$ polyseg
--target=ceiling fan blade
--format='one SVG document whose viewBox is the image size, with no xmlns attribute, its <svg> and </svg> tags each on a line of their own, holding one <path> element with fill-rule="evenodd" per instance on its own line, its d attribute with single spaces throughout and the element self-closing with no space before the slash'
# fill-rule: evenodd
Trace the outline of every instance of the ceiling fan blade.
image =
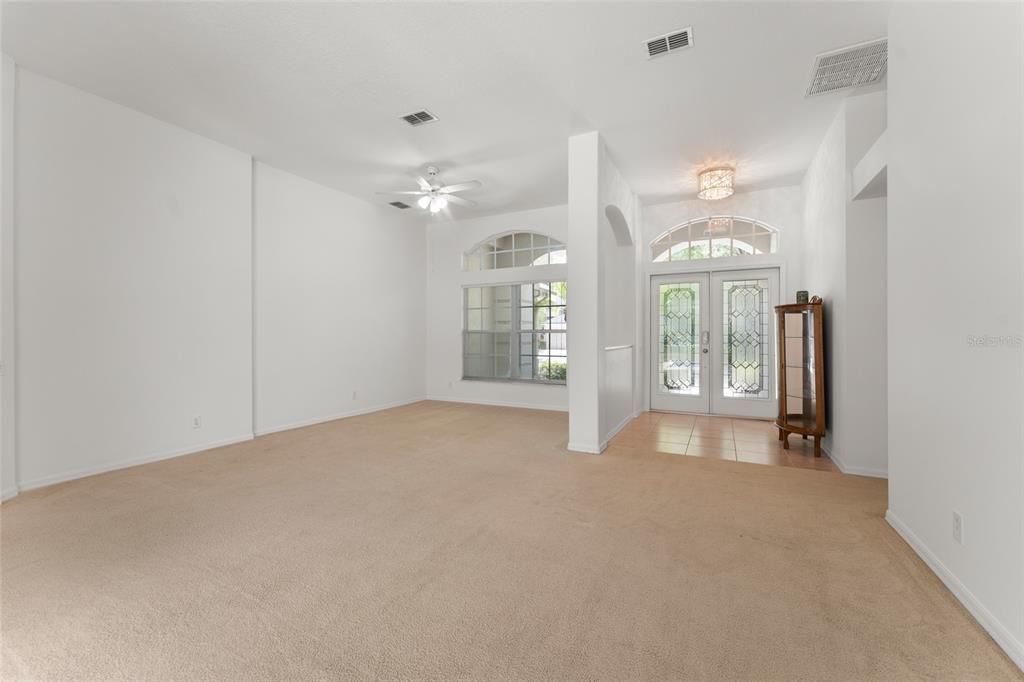
<svg viewBox="0 0 1024 682">
<path fill-rule="evenodd" d="M 450 203 L 462 206 L 469 207 L 473 207 L 477 206 L 477 202 L 472 201 L 455 195 L 447 194 L 446 193 L 445 198 Z"/>
<path fill-rule="evenodd" d="M 422 190 L 428 192 L 432 190 L 432 185 L 426 179 L 421 176 L 417 176 L 416 180 Z"/>
<path fill-rule="evenodd" d="M 482 186 L 480 182 L 475 180 L 441 187 L 438 191 L 444 194 L 449 194 L 479 187 Z"/>
<path fill-rule="evenodd" d="M 425 195 L 430 193 L 426 191 L 385 191 L 383 192 L 376 192 L 376 194 L 381 195 L 413 195 L 420 196 Z"/>
</svg>

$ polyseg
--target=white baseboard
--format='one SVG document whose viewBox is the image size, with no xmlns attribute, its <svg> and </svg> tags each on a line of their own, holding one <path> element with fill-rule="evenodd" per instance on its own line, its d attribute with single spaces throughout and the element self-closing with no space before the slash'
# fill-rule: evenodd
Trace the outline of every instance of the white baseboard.
<svg viewBox="0 0 1024 682">
<path fill-rule="evenodd" d="M 589 445 L 574 443 L 571 442 L 566 446 L 569 451 L 591 454 L 601 454 L 604 448 L 599 445 Z"/>
<path fill-rule="evenodd" d="M 13 486 L 3 490 L 0 494 L 0 502 L 6 501 L 16 496 L 19 492 L 19 488 L 17 486 Z"/>
<path fill-rule="evenodd" d="M 0 501 L 9 499 L 22 491 L 26 491 L 98 474 L 191 454 L 251 440 L 255 437 L 252 433 L 187 448 L 123 460 L 93 467 L 87 467 L 18 483 L 16 487 L 5 490 L 0 497 Z M 255 435 L 264 435 L 339 419 L 401 406 L 422 401 L 422 396 L 411 399 L 350 411 L 343 414 L 313 419 L 280 426 L 265 430 L 258 431 Z"/>
<path fill-rule="evenodd" d="M 19 482 L 17 490 L 22 492 L 107 472 L 177 457 L 247 441 L 254 439 L 252 434 L 242 435 L 186 448 L 122 460 L 116 462 L 64 472 L 27 481 Z"/>
<path fill-rule="evenodd" d="M 262 436 L 289 430 L 306 427 L 346 418 L 403 406 L 423 401 L 425 397 L 417 397 L 345 412 L 331 415 L 318 417 L 265 428 L 255 428 L 255 436 Z"/>
<path fill-rule="evenodd" d="M 1017 640 L 1013 635 L 936 556 L 891 510 L 887 510 L 885 517 L 887 521 L 938 577 L 1020 669 L 1024 670 L 1024 644 Z"/>
<path fill-rule="evenodd" d="M 500 401 L 481 399 L 474 399 L 446 396 L 427 395 L 426 400 L 445 402 L 450 402 L 468 404 L 474 404 L 491 406 L 552 411 L 567 412 L 568 408 L 564 406 Z"/>
<path fill-rule="evenodd" d="M 628 424 L 637 417 L 633 414 L 629 414 L 603 438 L 600 448 L 602 452 L 606 448 L 611 439 Z"/>
<path fill-rule="evenodd" d="M 854 475 L 886 479 L 888 478 L 887 470 L 867 467 L 851 466 L 845 463 L 842 458 L 827 450 L 823 445 L 822 450 L 843 474 Z"/>
</svg>

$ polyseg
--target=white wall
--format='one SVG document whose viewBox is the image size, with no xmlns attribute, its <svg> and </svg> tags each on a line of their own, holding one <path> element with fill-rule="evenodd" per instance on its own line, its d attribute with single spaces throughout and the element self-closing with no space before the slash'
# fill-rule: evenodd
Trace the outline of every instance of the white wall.
<svg viewBox="0 0 1024 682">
<path fill-rule="evenodd" d="M 597 341 L 601 354 L 600 395 L 600 431 L 602 448 L 635 414 L 634 387 L 636 383 L 634 356 L 636 349 L 636 291 L 638 282 L 636 270 L 636 237 L 638 233 L 638 202 L 602 143 L 599 148 L 599 188 L 598 193 L 599 215 L 595 235 L 599 243 L 600 336 Z M 619 233 L 609 220 L 607 211 L 610 206 L 617 209 L 625 223 Z"/>
<path fill-rule="evenodd" d="M 14 293 L 14 251 L 13 246 L 14 224 L 13 178 L 14 174 L 14 109 L 16 70 L 14 62 L 6 55 L 2 55 L 2 71 L 0 75 L 0 156 L 2 163 L 0 170 L 0 328 L 0 367 L 2 371 L 0 378 L 0 499 L 7 499 L 17 494 L 17 472 L 15 452 L 15 430 Z"/>
<path fill-rule="evenodd" d="M 845 337 L 843 341 L 845 374 L 842 390 L 844 411 L 841 417 L 844 425 L 842 453 L 832 453 L 845 472 L 887 476 L 887 390 L 886 289 L 887 274 L 886 251 L 886 201 L 885 196 L 852 200 L 854 169 L 886 130 L 886 91 L 877 91 L 850 97 L 845 100 L 846 172 L 844 190 L 847 194 L 845 225 L 845 314 L 842 323 Z"/>
<path fill-rule="evenodd" d="M 851 201 L 847 207 L 846 266 L 845 362 L 848 369 L 845 379 L 842 421 L 845 426 L 841 463 L 847 472 L 883 476 L 887 475 L 888 464 L 887 427 L 887 370 L 886 289 L 887 275 L 886 252 L 886 198 L 880 197 Z"/>
<path fill-rule="evenodd" d="M 1024 208 L 1021 202 L 1024 101 L 1024 9 L 1019 3 L 895 4 L 889 31 L 888 177 L 889 519 L 1011 656 L 1024 668 L 1024 386 L 1024 277 L 1022 271 Z M 952 511 L 964 515 L 963 545 L 952 538 Z M 955 51 L 935 36 L 958 35 Z M 972 337 L 992 337 L 981 345 L 972 344 Z"/>
<path fill-rule="evenodd" d="M 425 394 L 422 337 L 424 326 L 425 231 L 420 221 L 403 215 L 390 206 L 379 207 L 258 162 L 255 166 L 256 339 L 255 346 L 256 433 L 265 433 L 423 399 Z"/>
<path fill-rule="evenodd" d="M 17 213 L 3 224 L 4 363 L 12 363 L 13 339 L 22 351 L 4 373 L 4 396 L 10 395 L 17 370 L 17 457 L 13 457 L 10 403 L 4 410 L 3 494 L 13 495 L 15 476 L 23 489 L 249 438 L 253 435 L 421 399 L 425 394 L 422 337 L 425 321 L 425 235 L 421 223 L 258 163 L 247 155 L 20 68 L 16 101 L 9 75 L 16 67 L 4 58 L 4 130 L 15 137 L 16 154 L 5 144 L 4 210 Z M 16 155 L 16 201 L 7 201 L 11 180 L 6 172 Z M 19 311 L 16 338 L 11 335 L 14 307 Z M 17 240 L 16 282 L 12 244 Z M 7 112 L 13 100 L 18 124 Z"/>
<path fill-rule="evenodd" d="M 568 410 L 568 394 L 565 386 L 508 381 L 462 380 L 462 288 L 466 285 L 481 285 L 545 279 L 558 281 L 567 280 L 567 265 L 542 266 L 473 272 L 462 272 L 462 255 L 481 241 L 498 234 L 519 230 L 544 234 L 566 243 L 569 262 L 576 256 L 569 240 L 566 205 L 459 221 L 433 221 L 426 227 L 427 237 L 426 293 L 427 299 L 426 342 L 426 394 L 432 399 L 561 410 Z M 575 319 L 575 300 L 571 286 L 568 291 L 568 307 L 570 319 Z M 570 351 L 568 374 L 572 375 L 575 365 Z M 571 321 L 568 338 L 574 335 Z"/>
<path fill-rule="evenodd" d="M 803 286 L 812 296 L 820 295 L 824 302 L 824 329 L 826 414 L 827 430 L 822 445 L 835 460 L 843 455 L 842 436 L 846 379 L 844 322 L 846 313 L 846 205 L 847 201 L 846 168 L 846 112 L 843 106 L 830 126 L 805 176 L 803 187 L 805 200 L 803 246 Z"/>
<path fill-rule="evenodd" d="M 19 70 L 16 110 L 16 253 L 18 469 L 21 487 L 33 487 L 134 462 L 191 451 L 251 436 L 251 343 L 250 160 L 246 155 L 26 70 Z M 202 428 L 193 429 L 193 416 L 201 416 Z"/>
</svg>

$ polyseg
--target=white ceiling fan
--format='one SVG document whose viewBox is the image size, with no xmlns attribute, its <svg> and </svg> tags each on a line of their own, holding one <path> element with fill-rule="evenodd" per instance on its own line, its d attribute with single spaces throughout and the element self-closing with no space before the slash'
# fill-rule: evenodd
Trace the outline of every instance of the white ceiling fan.
<svg viewBox="0 0 1024 682">
<path fill-rule="evenodd" d="M 414 191 L 402 191 L 378 192 L 378 194 L 420 196 L 416 204 L 423 209 L 427 209 L 432 213 L 437 213 L 447 207 L 449 203 L 461 206 L 472 207 L 477 206 L 476 202 L 455 195 L 456 193 L 482 186 L 480 182 L 475 180 L 450 185 L 442 186 L 439 179 L 439 168 L 430 165 L 426 170 L 427 178 L 418 177 L 416 179 L 421 189 Z"/>
</svg>

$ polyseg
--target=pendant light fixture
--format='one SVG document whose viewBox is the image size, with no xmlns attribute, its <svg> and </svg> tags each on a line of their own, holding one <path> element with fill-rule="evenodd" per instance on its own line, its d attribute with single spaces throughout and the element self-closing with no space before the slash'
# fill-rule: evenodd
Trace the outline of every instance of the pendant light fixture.
<svg viewBox="0 0 1024 682">
<path fill-rule="evenodd" d="M 698 198 L 705 200 L 718 200 L 726 198 L 732 195 L 734 191 L 734 184 L 735 170 L 731 167 L 717 167 L 704 170 L 698 174 L 699 185 L 698 192 Z"/>
</svg>

